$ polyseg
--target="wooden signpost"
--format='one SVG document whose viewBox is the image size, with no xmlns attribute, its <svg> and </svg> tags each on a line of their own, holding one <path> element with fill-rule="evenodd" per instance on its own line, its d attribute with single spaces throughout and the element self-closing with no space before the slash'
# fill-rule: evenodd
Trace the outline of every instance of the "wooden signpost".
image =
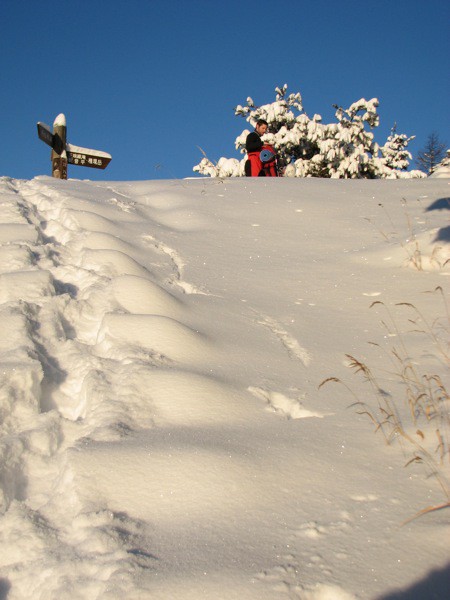
<svg viewBox="0 0 450 600">
<path fill-rule="evenodd" d="M 56 178 L 67 179 L 67 165 L 70 164 L 101 169 L 105 169 L 113 157 L 109 154 L 101 151 L 75 146 L 66 142 L 67 132 L 66 120 L 64 114 L 60 114 L 56 118 L 53 125 L 53 131 L 45 123 L 37 122 L 38 136 L 41 140 L 52 148 L 51 156 L 52 164 L 52 176 Z"/>
</svg>

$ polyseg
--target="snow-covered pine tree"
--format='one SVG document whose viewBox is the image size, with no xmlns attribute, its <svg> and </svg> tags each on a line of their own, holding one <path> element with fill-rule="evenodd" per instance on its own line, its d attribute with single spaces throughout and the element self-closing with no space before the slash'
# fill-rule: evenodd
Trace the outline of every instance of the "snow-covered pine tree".
<svg viewBox="0 0 450 600">
<path fill-rule="evenodd" d="M 406 172 L 411 156 L 406 150 L 407 143 L 412 140 L 403 134 L 391 134 L 385 145 L 380 148 L 374 140 L 372 130 L 379 125 L 379 117 L 377 113 L 378 99 L 367 100 L 363 98 L 354 103 L 347 109 L 335 105 L 337 123 L 323 124 L 321 116 L 316 114 L 311 118 L 304 112 L 301 94 L 287 94 L 288 84 L 275 88 L 276 98 L 273 103 L 257 106 L 249 96 L 245 105 L 238 105 L 235 109 L 235 115 L 244 117 L 253 128 L 259 118 L 266 120 L 269 126 L 263 140 L 275 148 L 279 158 L 279 164 L 285 168 L 285 176 L 302 177 L 355 178 L 421 177 L 426 175 L 418 171 Z M 244 176 L 245 156 L 242 160 L 221 158 L 215 165 L 205 158 L 193 168 L 195 172 L 214 177 Z M 236 139 L 235 148 L 245 155 L 245 143 L 249 130 L 245 129 Z"/>
<path fill-rule="evenodd" d="M 415 135 L 408 138 L 405 134 L 397 134 L 396 130 L 397 128 L 395 123 L 384 146 L 380 148 L 381 154 L 384 160 L 385 165 L 390 168 L 402 170 L 406 170 L 412 157 L 410 153 L 406 148 L 411 140 L 415 139 Z"/>
</svg>

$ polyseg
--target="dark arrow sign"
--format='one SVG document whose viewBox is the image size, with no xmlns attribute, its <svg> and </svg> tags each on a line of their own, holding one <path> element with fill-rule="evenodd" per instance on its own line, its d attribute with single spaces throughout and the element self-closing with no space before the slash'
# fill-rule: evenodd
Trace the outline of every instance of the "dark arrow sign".
<svg viewBox="0 0 450 600">
<path fill-rule="evenodd" d="M 68 163 L 80 166 L 102 169 L 106 168 L 112 158 L 109 154 L 103 152 L 80 147 L 74 146 L 70 144 L 66 144 L 67 157 Z"/>
<path fill-rule="evenodd" d="M 52 133 L 51 129 L 44 123 L 38 122 L 37 125 L 39 138 L 52 148 L 60 156 L 64 149 L 64 145 L 62 140 L 60 136 L 56 133 Z"/>
<path fill-rule="evenodd" d="M 44 123 L 38 122 L 37 125 L 38 133 L 38 137 L 44 142 L 48 145 L 53 148 L 54 140 L 54 136 L 50 128 Z"/>
</svg>

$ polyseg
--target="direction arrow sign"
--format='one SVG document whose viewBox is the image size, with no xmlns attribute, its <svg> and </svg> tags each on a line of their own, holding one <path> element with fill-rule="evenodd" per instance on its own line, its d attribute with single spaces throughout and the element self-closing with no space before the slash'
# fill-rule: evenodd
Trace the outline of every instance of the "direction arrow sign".
<svg viewBox="0 0 450 600">
<path fill-rule="evenodd" d="M 52 133 L 51 128 L 44 123 L 38 121 L 37 125 L 39 138 L 47 144 L 59 155 L 63 152 L 64 148 L 63 140 L 61 138 L 57 133 Z"/>
<path fill-rule="evenodd" d="M 66 145 L 67 157 L 68 163 L 76 165 L 101 169 L 105 169 L 113 157 L 109 154 L 101 151 L 79 147 L 68 143 Z"/>
<path fill-rule="evenodd" d="M 39 122 L 37 124 L 38 134 L 39 138 L 51 147 L 53 148 L 54 141 L 54 137 L 52 132 L 49 126 L 48 127 L 45 123 Z"/>
</svg>

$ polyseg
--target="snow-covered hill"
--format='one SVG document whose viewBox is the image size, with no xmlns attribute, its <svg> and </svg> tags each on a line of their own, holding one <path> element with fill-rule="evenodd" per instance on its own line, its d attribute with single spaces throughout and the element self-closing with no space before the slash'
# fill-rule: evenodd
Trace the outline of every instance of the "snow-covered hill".
<svg viewBox="0 0 450 600">
<path fill-rule="evenodd" d="M 44 177 L 23 181 L 0 178 L 0 367 L 1 457 L 0 598 L 11 600 L 101 599 L 258 600 L 291 599 L 316 600 L 444 598 L 448 577 L 449 508 L 430 512 L 409 522 L 420 510 L 448 503 L 449 428 L 448 299 L 450 264 L 448 179 L 381 181 L 227 179 L 133 182 L 59 181 Z M 387 421 L 376 434 L 372 418 Z"/>
</svg>

